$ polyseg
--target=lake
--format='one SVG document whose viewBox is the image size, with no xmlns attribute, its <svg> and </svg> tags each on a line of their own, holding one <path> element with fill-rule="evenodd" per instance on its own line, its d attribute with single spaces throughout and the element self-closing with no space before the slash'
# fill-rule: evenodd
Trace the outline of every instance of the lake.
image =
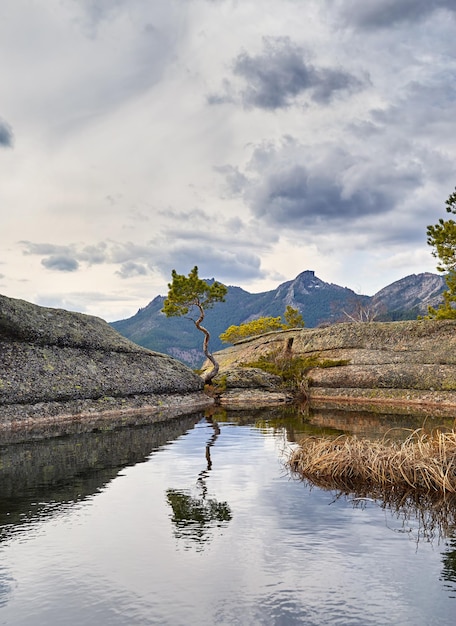
<svg viewBox="0 0 456 626">
<path fill-rule="evenodd" d="M 315 488 L 290 475 L 284 461 L 301 434 L 351 432 L 373 436 L 422 425 L 421 417 L 333 411 L 302 413 L 288 409 L 197 413 L 165 423 L 121 428 L 0 446 L 0 625 L 11 626 L 87 625 L 118 626 L 300 625 L 425 626 L 454 624 L 456 609 L 456 529 L 428 528 L 421 514 L 388 510 L 379 502 Z"/>
</svg>

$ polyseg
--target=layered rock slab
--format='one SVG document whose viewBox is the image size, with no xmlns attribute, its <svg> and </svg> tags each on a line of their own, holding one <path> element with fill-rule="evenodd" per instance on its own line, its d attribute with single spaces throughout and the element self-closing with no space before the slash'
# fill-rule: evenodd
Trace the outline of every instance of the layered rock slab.
<svg viewBox="0 0 456 626">
<path fill-rule="evenodd" d="M 124 338 L 102 319 L 78 313 L 37 306 L 27 302 L 0 296 L 0 426 L 18 421 L 62 416 L 87 415 L 119 411 L 126 413 L 143 409 L 159 411 L 175 406 L 180 414 L 207 405 L 210 401 L 203 392 L 203 380 L 185 365 L 169 356 L 147 350 Z"/>
<path fill-rule="evenodd" d="M 241 342 L 215 354 L 220 363 L 222 373 L 246 363 L 257 361 L 260 356 L 273 351 L 286 351 L 290 354 L 306 357 L 317 356 L 323 360 L 342 361 L 346 364 L 335 367 L 315 367 L 308 371 L 308 394 L 311 401 L 333 403 L 342 402 L 383 403 L 400 404 L 404 403 L 456 407 L 456 320 L 417 320 L 400 322 L 343 323 L 321 328 L 288 330 L 275 332 Z"/>
</svg>

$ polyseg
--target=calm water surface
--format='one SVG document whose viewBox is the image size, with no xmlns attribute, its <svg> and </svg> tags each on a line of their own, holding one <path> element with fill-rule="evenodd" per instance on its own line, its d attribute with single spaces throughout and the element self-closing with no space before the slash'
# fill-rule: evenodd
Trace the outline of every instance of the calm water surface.
<svg viewBox="0 0 456 626">
<path fill-rule="evenodd" d="M 425 537 L 419 522 L 413 516 L 405 520 L 369 500 L 361 502 L 308 486 L 288 475 L 283 461 L 301 431 L 346 430 L 353 421 L 358 430 L 372 431 L 379 426 L 376 416 L 331 414 L 313 419 L 261 411 L 180 418 L 168 424 L 121 429 L 0 447 L 0 625 L 86 625 L 129 626 L 158 624 L 174 626 L 245 625 L 453 625 L 456 612 L 456 540 L 452 537 Z M 393 417 L 382 428 L 396 425 Z"/>
</svg>

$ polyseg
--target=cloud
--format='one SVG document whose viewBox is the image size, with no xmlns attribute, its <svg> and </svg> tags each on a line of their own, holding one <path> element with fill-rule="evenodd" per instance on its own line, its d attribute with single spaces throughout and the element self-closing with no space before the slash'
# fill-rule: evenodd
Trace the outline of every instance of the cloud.
<svg viewBox="0 0 456 626">
<path fill-rule="evenodd" d="M 341 92 L 351 93 L 360 89 L 363 83 L 353 75 L 340 68 L 328 67 L 316 67 L 306 58 L 308 55 L 303 47 L 293 43 L 289 37 L 263 38 L 263 53 L 253 56 L 244 51 L 236 59 L 233 65 L 233 73 L 242 79 L 246 86 L 236 95 L 236 90 L 229 81 L 225 81 L 225 95 L 210 95 L 207 101 L 212 104 L 234 101 L 239 96 L 245 108 L 256 108 L 271 110 L 286 108 L 295 103 L 301 94 L 308 93 L 311 99 L 320 104 L 329 104 L 334 97 Z"/>
<path fill-rule="evenodd" d="M 127 242 L 103 241 L 87 246 L 74 243 L 65 246 L 49 243 L 36 243 L 22 240 L 21 244 L 25 247 L 24 254 L 31 255 L 44 256 L 41 262 L 46 268 L 58 271 L 76 271 L 80 267 L 79 263 L 84 263 L 89 267 L 94 265 L 109 264 L 121 264 L 121 270 L 117 273 L 123 278 L 146 273 L 147 270 L 132 260 L 150 260 L 152 256 L 151 247 L 138 245 Z"/>
<path fill-rule="evenodd" d="M 12 147 L 13 143 L 13 132 L 11 126 L 0 118 L 0 147 Z"/>
<path fill-rule="evenodd" d="M 166 69 L 175 57 L 176 48 L 179 44 L 179 23 L 186 20 L 187 9 L 180 3 L 157 1 L 148 3 L 141 0 L 88 0 L 60 2 L 55 11 L 46 11 L 23 0 L 6 0 L 8 17 L 1 33 L 2 40 L 7 40 L 9 66 L 15 70 L 8 75 L 10 92 L 5 105 L 13 106 L 17 119 L 16 130 L 21 119 L 34 121 L 28 128 L 60 140 L 66 134 L 78 133 L 99 123 L 106 123 L 106 119 L 151 90 L 159 83 Z M 14 39 L 9 37 L 9 31 L 16 33 Z M 50 89 L 53 95 L 48 97 Z"/>
<path fill-rule="evenodd" d="M 74 272 L 81 268 L 79 262 L 84 262 L 89 265 L 106 262 L 106 256 L 105 251 L 106 247 L 106 243 L 101 243 L 96 246 L 84 246 L 80 251 L 76 244 L 63 245 L 48 243 L 38 243 L 27 241 L 21 241 L 20 243 L 24 248 L 23 253 L 26 255 L 33 255 L 45 257 L 40 262 L 46 269 L 61 272 Z"/>
<path fill-rule="evenodd" d="M 261 260 L 260 256 L 252 252 L 238 250 L 227 247 L 222 248 L 215 246 L 207 241 L 204 246 L 191 246 L 180 243 L 176 244 L 164 257 L 157 258 L 157 264 L 164 276 L 171 276 L 171 269 L 176 269 L 178 273 L 187 274 L 194 265 L 198 266 L 200 276 L 207 278 L 216 278 L 222 282 L 241 281 L 263 278 L 266 274 L 261 268 Z"/>
<path fill-rule="evenodd" d="M 77 256 L 80 261 L 85 261 L 89 266 L 99 264 L 106 263 L 109 257 L 108 250 L 108 244 L 105 242 L 100 242 L 94 245 L 86 246 L 79 252 Z"/>
<path fill-rule="evenodd" d="M 72 257 L 65 255 L 51 255 L 41 261 L 42 265 L 48 269 L 63 272 L 73 272 L 79 270 L 79 265 L 76 259 Z"/>
<path fill-rule="evenodd" d="M 320 232 L 327 232 L 355 228 L 358 221 L 366 225 L 366 219 L 377 218 L 399 208 L 408 196 L 423 183 L 423 170 L 417 159 L 412 160 L 404 157 L 397 150 L 394 158 L 385 159 L 380 168 L 378 159 L 384 155 L 371 155 L 352 142 L 351 152 L 341 143 L 341 147 L 305 145 L 289 137 L 277 144 L 261 145 L 256 148 L 246 169 L 249 174 L 243 188 L 243 198 L 256 217 L 276 228 Z M 388 149 L 380 143 L 381 151 Z"/>
<path fill-rule="evenodd" d="M 445 201 L 455 184 L 454 107 L 456 100 L 456 41 L 454 34 L 456 4 L 441 0 L 337 0 L 277 1 L 235 0 L 88 0 L 56 2 L 48 12 L 25 0 L 4 0 L 9 20 L 0 23 L 4 54 L 0 60 L 5 87 L 0 130 L 1 186 L 0 205 L 6 210 L 2 231 L 2 291 L 31 301 L 50 292 L 63 295 L 103 290 L 113 298 L 98 306 L 89 294 L 86 308 L 115 319 L 145 304 L 148 298 L 165 290 L 173 267 L 185 275 L 197 262 L 202 275 L 262 292 L 306 269 L 314 269 L 322 279 L 357 286 L 368 292 L 402 276 L 398 267 L 393 277 L 384 275 L 378 259 L 402 258 L 404 274 L 436 268 L 426 244 L 426 226 L 444 216 Z M 430 264 L 418 260 L 415 250 L 425 250 Z M 15 143 L 12 128 L 20 143 L 17 150 L 1 150 Z M 117 295 L 126 297 L 118 314 Z"/>
<path fill-rule="evenodd" d="M 342 15 L 347 23 L 351 23 L 362 29 L 368 29 L 387 28 L 398 24 L 418 22 L 438 10 L 443 9 L 456 14 L 456 6 L 453 0 L 377 0 L 373 2 L 367 2 L 363 0 L 330 0 L 330 5 L 334 5 L 340 15 Z"/>
<path fill-rule="evenodd" d="M 145 276 L 148 272 L 147 268 L 143 265 L 136 263 L 132 261 L 129 261 L 122 264 L 120 269 L 117 273 L 121 278 L 125 279 L 130 278 L 136 276 Z"/>
<path fill-rule="evenodd" d="M 245 187 L 249 179 L 240 171 L 238 166 L 226 165 L 220 166 L 215 166 L 213 170 L 225 177 L 226 185 L 226 189 L 230 196 L 239 196 Z"/>
<path fill-rule="evenodd" d="M 23 240 L 18 243 L 25 248 L 23 253 L 27 255 L 59 255 L 64 256 L 68 255 L 73 255 L 75 251 L 74 245 L 63 245 L 48 243 L 35 243 L 27 240 Z"/>
<path fill-rule="evenodd" d="M 267 239 L 267 228 L 260 234 L 255 232 L 254 225 L 248 226 L 239 218 L 231 217 L 215 217 L 211 220 L 203 211 L 191 211 L 189 215 L 175 212 L 174 215 L 182 226 L 170 226 L 154 239 L 143 245 L 134 244 L 130 242 L 107 241 L 87 246 L 72 244 L 65 246 L 44 243 L 22 242 L 25 247 L 24 254 L 42 256 L 41 264 L 48 269 L 58 272 L 74 272 L 83 268 L 80 264 L 113 266 L 113 273 L 125 280 L 158 273 L 166 278 L 170 276 L 172 269 L 176 269 L 181 273 L 186 273 L 196 264 L 200 269 L 200 274 L 209 277 L 217 276 L 218 280 L 248 279 L 264 277 L 259 252 L 271 246 Z M 271 235 L 273 241 L 277 236 Z"/>
<path fill-rule="evenodd" d="M 385 187 L 379 185 L 377 188 L 358 187 L 348 191 L 343 179 L 344 171 L 338 172 L 339 176 L 309 171 L 304 165 L 293 165 L 287 168 L 272 172 L 266 177 L 255 184 L 250 193 L 250 206 L 257 217 L 264 218 L 278 226 L 297 228 L 308 228 L 318 223 L 323 228 L 331 227 L 330 221 L 340 223 L 355 220 L 370 214 L 376 214 L 386 212 L 392 209 L 391 194 Z"/>
</svg>

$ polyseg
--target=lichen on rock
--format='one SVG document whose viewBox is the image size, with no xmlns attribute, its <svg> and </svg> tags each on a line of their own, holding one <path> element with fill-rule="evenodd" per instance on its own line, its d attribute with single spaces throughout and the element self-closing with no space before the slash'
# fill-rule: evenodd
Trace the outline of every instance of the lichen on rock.
<svg viewBox="0 0 456 626">
<path fill-rule="evenodd" d="M 403 403 L 456 407 L 456 320 L 417 320 L 398 322 L 341 323 L 322 328 L 288 330 L 273 332 L 244 341 L 216 353 L 221 375 L 243 363 L 258 361 L 259 357 L 293 347 L 289 355 L 307 357 L 317 356 L 321 359 L 341 362 L 339 367 L 314 367 L 307 372 L 308 389 L 306 394 L 311 402 L 373 402 L 398 404 Z"/>
<path fill-rule="evenodd" d="M 23 420 L 29 415 L 46 417 L 58 415 L 60 405 L 61 412 L 67 414 L 69 410 L 93 412 L 98 406 L 99 412 L 117 410 L 163 408 L 163 398 L 169 403 L 174 398 L 181 414 L 186 406 L 181 397 L 187 397 L 189 411 L 211 401 L 203 394 L 203 380 L 189 368 L 172 357 L 145 349 L 124 338 L 103 320 L 92 316 L 39 306 L 0 295 L 0 424 L 11 423 L 15 418 Z"/>
</svg>

